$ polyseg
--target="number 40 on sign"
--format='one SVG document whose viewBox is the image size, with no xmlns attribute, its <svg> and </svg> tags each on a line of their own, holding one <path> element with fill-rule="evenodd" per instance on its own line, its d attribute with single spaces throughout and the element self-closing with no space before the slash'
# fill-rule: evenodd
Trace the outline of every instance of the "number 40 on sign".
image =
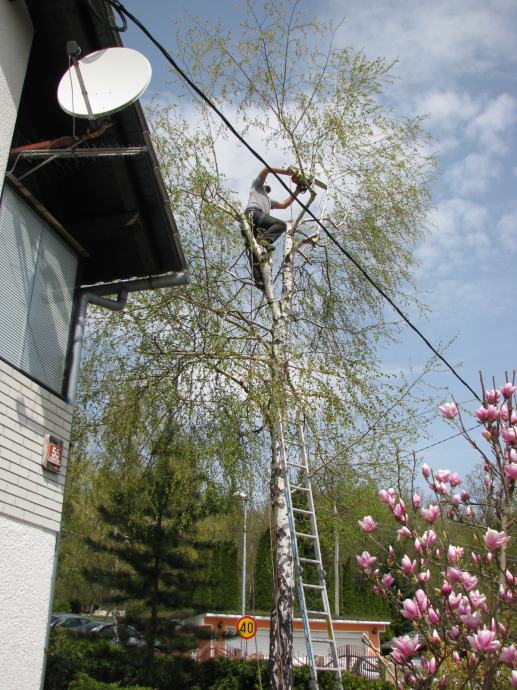
<svg viewBox="0 0 517 690">
<path fill-rule="evenodd" d="M 237 632 L 241 638 L 246 639 L 250 639 L 254 637 L 256 633 L 256 622 L 254 618 L 250 616 L 243 616 L 237 621 L 236 628 Z"/>
</svg>

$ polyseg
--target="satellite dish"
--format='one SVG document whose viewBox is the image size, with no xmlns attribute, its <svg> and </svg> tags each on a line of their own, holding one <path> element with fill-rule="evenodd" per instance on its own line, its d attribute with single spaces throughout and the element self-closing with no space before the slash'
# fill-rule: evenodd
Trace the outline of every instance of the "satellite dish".
<svg viewBox="0 0 517 690">
<path fill-rule="evenodd" d="M 73 59 L 73 63 L 61 78 L 57 92 L 58 103 L 65 112 L 76 117 L 92 119 L 114 113 L 135 102 L 145 91 L 150 81 L 152 72 L 150 63 L 145 56 L 133 49 L 122 47 L 113 47 L 93 52 L 79 60 Z"/>
</svg>

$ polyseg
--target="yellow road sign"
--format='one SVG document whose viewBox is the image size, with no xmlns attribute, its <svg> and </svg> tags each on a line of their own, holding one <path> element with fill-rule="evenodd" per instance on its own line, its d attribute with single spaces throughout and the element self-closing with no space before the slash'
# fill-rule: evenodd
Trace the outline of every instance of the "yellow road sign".
<svg viewBox="0 0 517 690">
<path fill-rule="evenodd" d="M 257 628 L 255 619 L 250 616 L 243 616 L 237 621 L 236 628 L 237 632 L 241 638 L 248 640 L 254 637 L 256 633 Z"/>
</svg>

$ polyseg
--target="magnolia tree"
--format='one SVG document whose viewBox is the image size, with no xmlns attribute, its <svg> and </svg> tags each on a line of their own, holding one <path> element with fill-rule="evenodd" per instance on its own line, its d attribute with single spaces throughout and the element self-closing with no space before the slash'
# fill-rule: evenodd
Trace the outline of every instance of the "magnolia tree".
<svg viewBox="0 0 517 690">
<path fill-rule="evenodd" d="M 397 688 L 458 688 L 483 689 L 517 687 L 517 650 L 512 640 L 512 620 L 514 601 L 517 594 L 517 575 L 509 562 L 510 535 L 516 524 L 517 514 L 513 500 L 517 471 L 517 414 L 514 382 L 507 382 L 498 390 L 483 390 L 482 404 L 474 414 L 483 427 L 479 441 L 469 436 L 460 412 L 454 401 L 440 406 L 442 417 L 451 421 L 483 458 L 486 506 L 473 501 L 457 473 L 445 469 L 434 471 L 424 464 L 421 471 L 433 498 L 427 501 L 416 490 L 408 502 L 394 488 L 380 490 L 379 496 L 397 525 L 397 538 L 404 546 L 405 555 L 399 560 L 392 545 L 385 547 L 375 537 L 376 523 L 369 515 L 359 522 L 361 528 L 376 545 L 376 556 L 365 550 L 357 559 L 360 568 L 373 585 L 374 592 L 401 608 L 402 617 L 413 623 L 415 633 L 395 639 L 392 654 Z M 406 582 L 415 593 L 406 600 L 395 585 L 395 579 Z M 453 532 L 471 543 L 471 548 L 454 544 Z"/>
</svg>

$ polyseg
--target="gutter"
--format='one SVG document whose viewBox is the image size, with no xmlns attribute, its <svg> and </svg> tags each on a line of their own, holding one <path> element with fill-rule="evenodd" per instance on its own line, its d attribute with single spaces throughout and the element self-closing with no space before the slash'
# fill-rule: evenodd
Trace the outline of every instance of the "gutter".
<svg viewBox="0 0 517 690">
<path fill-rule="evenodd" d="M 108 310 L 121 312 L 126 307 L 129 292 L 158 289 L 189 284 L 189 277 L 187 271 L 159 276 L 91 286 L 80 289 L 76 307 L 76 312 L 73 327 L 73 336 L 71 350 L 69 372 L 65 396 L 68 403 L 74 406 L 76 398 L 82 353 L 84 343 L 88 305 L 92 304 Z M 118 294 L 116 300 L 105 297 L 106 295 Z"/>
</svg>

